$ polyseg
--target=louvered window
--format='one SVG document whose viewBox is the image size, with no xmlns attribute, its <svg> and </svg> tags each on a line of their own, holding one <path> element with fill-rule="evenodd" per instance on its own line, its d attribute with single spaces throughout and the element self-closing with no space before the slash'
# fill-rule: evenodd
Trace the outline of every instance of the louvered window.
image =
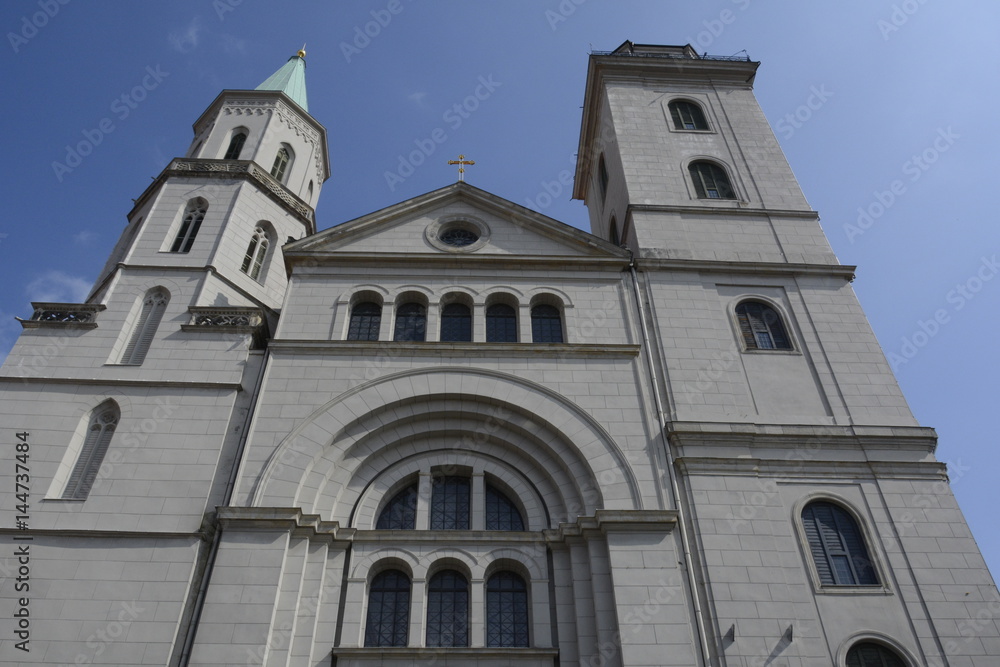
<svg viewBox="0 0 1000 667">
<path fill-rule="evenodd" d="M 525 647 L 529 646 L 528 625 L 528 602 L 527 587 L 523 579 L 515 573 L 504 571 L 495 574 L 488 579 L 486 594 L 486 644 L 490 647 Z"/>
<path fill-rule="evenodd" d="M 397 308 L 394 337 L 394 341 L 425 341 L 426 313 L 423 305 L 416 303 L 406 303 Z"/>
<path fill-rule="evenodd" d="M 695 103 L 682 100 L 670 102 L 669 108 L 675 129 L 680 130 L 709 130 L 708 125 L 704 114 L 701 108 Z"/>
<path fill-rule="evenodd" d="M 179 230 L 171 246 L 170 252 L 176 252 L 185 253 L 189 252 L 194 242 L 207 211 L 208 202 L 200 197 L 189 201 L 184 212 Z"/>
<path fill-rule="evenodd" d="M 290 162 L 290 152 L 287 147 L 282 146 L 277 153 L 270 174 L 279 182 L 284 183 L 284 181 L 288 166 Z"/>
<path fill-rule="evenodd" d="M 241 267 L 241 271 L 255 280 L 259 279 L 269 246 L 270 240 L 267 232 L 262 226 L 257 226 L 247 248 Z"/>
<path fill-rule="evenodd" d="M 470 526 L 470 480 L 464 477 L 448 476 L 434 477 L 433 484 L 430 518 L 430 528 L 437 530 L 467 530 Z"/>
<path fill-rule="evenodd" d="M 457 303 L 449 303 L 442 309 L 441 320 L 441 333 L 440 340 L 447 342 L 457 342 L 472 341 L 472 319 L 470 310 L 466 305 Z"/>
<path fill-rule="evenodd" d="M 871 586 L 879 583 L 861 531 L 856 521 L 847 511 L 837 505 L 827 502 L 812 502 L 803 509 L 802 520 L 810 551 L 822 585 L 829 586 Z"/>
<path fill-rule="evenodd" d="M 426 645 L 430 647 L 459 647 L 468 645 L 469 602 L 469 591 L 467 581 L 463 575 L 453 570 L 445 570 L 432 576 L 428 585 Z"/>
<path fill-rule="evenodd" d="M 382 306 L 373 302 L 363 302 L 356 305 L 352 308 L 347 339 L 357 341 L 378 341 L 381 323 Z"/>
<path fill-rule="evenodd" d="M 894 652 L 879 644 L 866 642 L 853 646 L 848 653 L 846 661 L 847 667 L 906 667 L 904 661 Z"/>
<path fill-rule="evenodd" d="M 145 357 L 162 318 L 169 300 L 168 292 L 160 288 L 154 288 L 147 293 L 143 300 L 140 312 L 130 334 L 119 364 L 141 365 Z"/>
<path fill-rule="evenodd" d="M 788 337 L 780 315 L 771 307 L 760 302 L 752 301 L 744 301 L 735 308 L 741 334 L 743 338 L 746 349 L 793 349 Z"/>
<path fill-rule="evenodd" d="M 505 495 L 493 486 L 487 484 L 485 488 L 485 530 L 524 531 L 523 519 L 515 504 Z"/>
<path fill-rule="evenodd" d="M 697 197 L 701 199 L 736 199 L 735 193 L 724 169 L 718 165 L 707 161 L 695 161 L 688 166 Z"/>
<path fill-rule="evenodd" d="M 373 578 L 370 588 L 365 633 L 365 647 L 401 647 L 407 645 L 410 599 L 410 579 L 400 570 L 386 570 Z"/>
<path fill-rule="evenodd" d="M 531 311 L 532 327 L 532 340 L 536 343 L 563 343 L 563 337 L 562 324 L 559 309 L 551 305 L 544 304 L 533 307 Z"/>
<path fill-rule="evenodd" d="M 116 403 L 109 400 L 94 409 L 91 414 L 82 449 L 71 473 L 70 478 L 62 495 L 64 499 L 82 500 L 87 498 L 100 469 L 104 458 L 120 418 L 120 412 Z"/>
<path fill-rule="evenodd" d="M 246 140 L 247 136 L 246 132 L 238 132 L 233 135 L 223 159 L 230 159 L 235 160 L 239 159 L 241 152 Z"/>
<path fill-rule="evenodd" d="M 507 304 L 493 304 L 486 309 L 486 342 L 517 342 L 518 338 L 516 310 Z"/>
<path fill-rule="evenodd" d="M 376 529 L 389 530 L 387 529 L 408 530 L 415 529 L 418 492 L 417 485 L 413 484 L 399 492 L 383 507 L 376 524 Z"/>
</svg>

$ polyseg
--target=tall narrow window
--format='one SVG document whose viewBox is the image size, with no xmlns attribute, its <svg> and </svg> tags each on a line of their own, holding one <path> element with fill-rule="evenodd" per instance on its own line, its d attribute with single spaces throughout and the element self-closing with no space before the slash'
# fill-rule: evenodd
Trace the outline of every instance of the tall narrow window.
<svg viewBox="0 0 1000 667">
<path fill-rule="evenodd" d="M 470 526 L 470 495 L 471 487 L 469 478 L 451 476 L 434 477 L 432 492 L 430 519 L 430 528 L 437 530 L 468 530 Z"/>
<path fill-rule="evenodd" d="M 812 502 L 802 510 L 802 521 L 808 543 L 822 585 L 836 586 L 878 585 L 879 583 L 860 529 L 856 521 L 846 510 L 830 502 Z"/>
<path fill-rule="evenodd" d="M 518 338 L 516 310 L 507 304 L 493 304 L 486 309 L 486 342 L 517 342 Z"/>
<path fill-rule="evenodd" d="M 243 131 L 237 131 L 232 137 L 223 159 L 232 160 L 237 160 L 239 158 L 247 137 L 247 133 Z"/>
<path fill-rule="evenodd" d="M 188 202 L 184 212 L 179 230 L 171 246 L 170 252 L 189 252 L 196 237 L 206 213 L 208 205 L 207 201 L 199 197 Z"/>
<path fill-rule="evenodd" d="M 527 587 L 523 579 L 515 573 L 503 571 L 495 574 L 489 578 L 486 590 L 486 644 L 490 647 L 527 647 L 529 643 L 528 620 L 528 604 Z"/>
<path fill-rule="evenodd" d="M 415 530 L 418 491 L 416 484 L 412 484 L 399 492 L 389 501 L 379 514 L 376 525 L 376 529 L 383 530 Z"/>
<path fill-rule="evenodd" d="M 141 309 L 128 339 L 126 346 L 119 363 L 130 365 L 141 365 L 146 355 L 169 301 L 169 294 L 163 288 L 155 288 L 148 291 L 143 299 Z"/>
<path fill-rule="evenodd" d="M 372 302 L 363 302 L 355 305 L 351 310 L 350 320 L 347 339 L 357 341 L 377 341 L 379 337 L 382 308 L 380 304 Z"/>
<path fill-rule="evenodd" d="M 746 301 L 739 304 L 736 308 L 737 319 L 739 324 L 740 331 L 747 349 L 793 349 L 780 316 L 774 309 L 763 303 L 755 301 Z"/>
<path fill-rule="evenodd" d="M 284 183 L 285 175 L 291 158 L 290 153 L 287 147 L 283 146 L 277 152 L 270 174 L 277 180 L 282 183 Z"/>
<path fill-rule="evenodd" d="M 375 576 L 370 586 L 364 643 L 366 647 L 399 647 L 407 645 L 410 599 L 410 579 L 406 574 L 398 570 L 386 570 Z"/>
<path fill-rule="evenodd" d="M 444 570 L 432 576 L 428 585 L 426 645 L 432 647 L 459 647 L 468 645 L 469 594 L 468 581 L 462 574 L 453 570 Z"/>
<path fill-rule="evenodd" d="M 598 176 L 602 200 L 606 198 L 609 181 L 609 177 L 604 156 L 603 154 L 599 157 L 598 170 Z"/>
<path fill-rule="evenodd" d="M 704 161 L 696 161 L 689 164 L 689 171 L 695 188 L 696 196 L 700 199 L 736 199 L 735 192 L 724 169 L 715 163 Z"/>
<path fill-rule="evenodd" d="M 423 305 L 411 302 L 401 305 L 396 311 L 396 317 L 394 337 L 394 341 L 425 341 L 426 313 Z"/>
<path fill-rule="evenodd" d="M 82 448 L 61 498 L 79 500 L 86 499 L 96 478 L 120 418 L 120 412 L 117 404 L 112 400 L 107 400 L 92 411 Z"/>
<path fill-rule="evenodd" d="M 617 222 L 614 216 L 611 217 L 609 228 L 609 239 L 612 244 L 616 246 L 620 246 L 621 244 L 618 228 Z"/>
<path fill-rule="evenodd" d="M 455 342 L 472 341 L 472 319 L 470 309 L 466 305 L 458 303 L 449 303 L 442 309 L 441 320 L 441 332 L 440 341 Z"/>
<path fill-rule="evenodd" d="M 523 519 L 515 504 L 503 493 L 488 483 L 485 488 L 485 530 L 524 531 Z"/>
<path fill-rule="evenodd" d="M 709 128 L 704 114 L 700 106 L 692 102 L 683 100 L 679 100 L 670 103 L 669 108 L 675 129 L 680 130 L 708 130 Z"/>
<path fill-rule="evenodd" d="M 533 307 L 531 311 L 532 325 L 532 338 L 534 343 L 563 343 L 562 323 L 559 309 L 551 305 L 543 304 Z"/>
<path fill-rule="evenodd" d="M 905 663 L 896 653 L 881 645 L 871 642 L 866 642 L 858 644 L 851 648 L 847 655 L 846 662 L 847 667 L 906 667 Z"/>
<path fill-rule="evenodd" d="M 313 200 L 313 194 L 314 188 L 313 181 L 310 181 L 308 185 L 307 192 L 307 199 L 306 203 L 312 206 Z"/>
<path fill-rule="evenodd" d="M 259 279 L 262 267 L 267 254 L 270 241 L 267 231 L 262 226 L 257 226 L 250 241 L 240 270 L 255 280 Z"/>
</svg>

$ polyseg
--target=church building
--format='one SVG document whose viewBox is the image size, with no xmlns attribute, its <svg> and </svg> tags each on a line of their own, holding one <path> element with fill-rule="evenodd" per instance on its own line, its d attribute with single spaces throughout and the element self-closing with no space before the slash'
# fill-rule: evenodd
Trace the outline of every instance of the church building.
<svg viewBox="0 0 1000 667">
<path fill-rule="evenodd" d="M 194 123 L 194 141 L 136 199 L 124 230 L 85 303 L 37 303 L 0 374 L 0 430 L 8 443 L 0 496 L 5 513 L 0 663 L 11 665 L 571 667 L 994 667 L 1000 663 L 1000 597 L 938 462 L 935 430 L 916 423 L 851 287 L 855 267 L 839 264 L 753 94 L 757 61 L 697 54 L 692 47 L 625 43 L 614 51 L 590 54 L 573 193 L 589 209 L 590 234 L 461 181 L 317 232 L 314 208 L 330 172 L 326 130 L 309 112 L 302 50 L 254 90 L 223 90 Z"/>
</svg>

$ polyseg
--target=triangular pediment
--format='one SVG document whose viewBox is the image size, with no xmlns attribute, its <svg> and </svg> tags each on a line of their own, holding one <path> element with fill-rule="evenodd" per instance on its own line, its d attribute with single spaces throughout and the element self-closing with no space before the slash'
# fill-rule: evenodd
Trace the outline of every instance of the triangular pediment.
<svg viewBox="0 0 1000 667">
<path fill-rule="evenodd" d="M 318 254 L 381 255 L 413 255 L 422 258 L 463 256 L 581 258 L 625 258 L 629 253 L 599 238 L 463 182 L 459 182 L 346 222 L 285 246 L 285 257 Z M 464 245 L 453 245 L 456 234 Z"/>
</svg>

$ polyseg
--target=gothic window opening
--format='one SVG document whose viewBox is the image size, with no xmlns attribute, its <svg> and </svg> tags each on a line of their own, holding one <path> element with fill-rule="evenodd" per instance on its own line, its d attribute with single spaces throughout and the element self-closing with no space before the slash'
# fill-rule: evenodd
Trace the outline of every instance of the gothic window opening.
<svg viewBox="0 0 1000 667">
<path fill-rule="evenodd" d="M 603 153 L 599 158 L 598 169 L 598 176 L 602 200 L 606 199 L 609 181 L 609 177 Z"/>
<path fill-rule="evenodd" d="M 518 342 L 518 335 L 517 319 L 515 309 L 508 304 L 491 304 L 486 310 L 486 342 Z"/>
<path fill-rule="evenodd" d="M 507 496 L 490 484 L 486 484 L 485 491 L 485 530 L 516 531 L 524 531 L 524 522 L 520 512 L 517 507 Z"/>
<path fill-rule="evenodd" d="M 379 337 L 382 308 L 380 304 L 372 302 L 363 302 L 355 305 L 351 310 L 350 321 L 348 331 L 347 340 L 358 341 L 377 341 Z"/>
<path fill-rule="evenodd" d="M 115 401 L 109 400 L 92 410 L 83 446 L 61 497 L 64 499 L 83 500 L 87 498 L 99 471 L 120 418 L 120 411 Z"/>
<path fill-rule="evenodd" d="M 239 159 L 241 153 L 247 138 L 247 133 L 242 131 L 233 134 L 223 159 L 231 160 L 235 160 Z"/>
<path fill-rule="evenodd" d="M 486 590 L 486 644 L 490 647 L 529 647 L 528 599 L 527 587 L 523 578 L 513 572 L 503 571 L 495 574 L 489 578 Z"/>
<path fill-rule="evenodd" d="M 281 183 L 285 183 L 285 177 L 291 158 L 291 154 L 288 148 L 283 145 L 277 152 L 270 174 L 274 178 Z"/>
<path fill-rule="evenodd" d="M 188 202 L 184 212 L 179 230 L 169 250 L 176 253 L 185 253 L 189 252 L 197 235 L 206 213 L 208 204 L 203 198 L 196 198 Z"/>
<path fill-rule="evenodd" d="M 444 570 L 431 577 L 428 585 L 426 645 L 432 647 L 455 647 L 468 646 L 469 604 L 469 591 L 468 582 L 462 574 L 453 570 Z"/>
<path fill-rule="evenodd" d="M 609 232 L 609 239 L 612 244 L 616 246 L 620 246 L 621 244 L 618 228 L 617 221 L 613 215 L 610 221 Z"/>
<path fill-rule="evenodd" d="M 706 161 L 696 161 L 689 164 L 689 170 L 694 186 L 697 198 L 702 199 L 736 199 L 735 192 L 731 185 L 725 170 L 717 164 Z"/>
<path fill-rule="evenodd" d="M 411 302 L 401 305 L 396 311 L 396 317 L 394 337 L 394 341 L 403 342 L 417 342 L 425 340 L 426 317 L 426 311 L 423 305 Z"/>
<path fill-rule="evenodd" d="M 147 353 L 164 313 L 169 300 L 169 294 L 163 288 L 155 288 L 148 291 L 143 300 L 140 312 L 129 336 L 123 353 L 119 363 L 129 365 L 141 365 Z"/>
<path fill-rule="evenodd" d="M 470 529 L 471 491 L 470 479 L 464 477 L 450 476 L 437 476 L 433 481 L 430 517 L 430 529 L 435 530 L 466 530 Z"/>
<path fill-rule="evenodd" d="M 704 114 L 700 106 L 692 102 L 684 100 L 679 100 L 670 103 L 669 108 L 671 117 L 676 130 L 709 130 L 708 124 Z"/>
<path fill-rule="evenodd" d="M 409 577 L 404 573 L 395 569 L 384 571 L 374 577 L 370 585 L 364 644 L 367 647 L 399 647 L 407 645 L 411 586 Z"/>
<path fill-rule="evenodd" d="M 562 321 L 559 309 L 554 306 L 546 304 L 534 306 L 531 311 L 532 329 L 532 340 L 536 343 L 563 343 Z"/>
<path fill-rule="evenodd" d="M 746 349 L 777 350 L 791 350 L 792 346 L 781 318 L 775 309 L 763 303 L 756 301 L 743 301 L 735 309 L 740 330 Z"/>
<path fill-rule="evenodd" d="M 376 525 L 376 529 L 385 530 L 415 530 L 418 492 L 417 484 L 411 484 L 396 494 L 386 505 L 380 513 Z"/>
<path fill-rule="evenodd" d="M 441 318 L 441 331 L 440 340 L 446 342 L 463 342 L 472 340 L 472 319 L 471 312 L 468 306 L 458 303 L 449 303 L 442 309 Z"/>
<path fill-rule="evenodd" d="M 845 510 L 836 504 L 821 501 L 808 504 L 802 511 L 802 521 L 811 554 L 822 586 L 873 586 L 879 583 L 860 528 L 854 518 Z"/>
<path fill-rule="evenodd" d="M 866 642 L 858 644 L 851 648 L 847 655 L 846 662 L 847 667 L 906 667 L 905 663 L 896 653 L 881 645 L 871 642 Z"/>
<path fill-rule="evenodd" d="M 241 271 L 255 280 L 259 279 L 262 267 L 264 264 L 270 242 L 268 233 L 263 227 L 258 225 L 255 229 L 254 233 L 250 241 L 241 266 Z"/>
</svg>

